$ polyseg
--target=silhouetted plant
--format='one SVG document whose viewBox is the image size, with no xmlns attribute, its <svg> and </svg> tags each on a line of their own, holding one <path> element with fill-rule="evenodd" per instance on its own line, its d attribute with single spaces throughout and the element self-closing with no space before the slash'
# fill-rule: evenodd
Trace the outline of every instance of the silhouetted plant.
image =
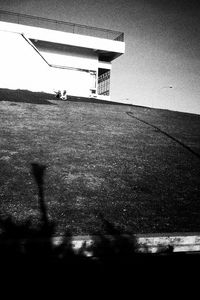
<svg viewBox="0 0 200 300">
<path fill-rule="evenodd" d="M 137 254 L 138 247 L 135 236 L 130 237 L 130 235 L 122 233 L 121 230 L 104 218 L 102 214 L 98 214 L 101 220 L 105 230 L 106 234 L 104 235 L 100 233 L 96 234 L 94 237 L 94 243 L 92 247 L 93 255 L 95 257 L 103 261 L 119 260 L 124 262 L 131 259 Z"/>
</svg>

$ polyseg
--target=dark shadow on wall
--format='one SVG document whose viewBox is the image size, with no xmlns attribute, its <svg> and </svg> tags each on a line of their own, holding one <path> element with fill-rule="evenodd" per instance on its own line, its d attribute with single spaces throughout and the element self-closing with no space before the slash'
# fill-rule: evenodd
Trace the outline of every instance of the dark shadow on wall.
<svg viewBox="0 0 200 300">
<path fill-rule="evenodd" d="M 40 92 L 33 92 L 26 90 L 20 90 L 0 89 L 0 101 L 18 102 L 21 103 L 27 103 L 43 105 L 54 105 L 56 104 L 49 101 L 50 100 L 55 100 L 55 96 L 51 94 Z"/>
</svg>

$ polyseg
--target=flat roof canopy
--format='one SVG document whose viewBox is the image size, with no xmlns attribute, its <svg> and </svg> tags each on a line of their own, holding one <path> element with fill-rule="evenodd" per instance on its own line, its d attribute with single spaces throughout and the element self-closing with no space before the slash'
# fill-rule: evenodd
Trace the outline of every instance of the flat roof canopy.
<svg viewBox="0 0 200 300">
<path fill-rule="evenodd" d="M 105 39 L 105 38 L 94 37 L 90 36 L 71 33 L 64 32 L 36 27 L 6 22 L 0 22 L 0 29 L 4 31 L 14 32 L 17 33 L 22 34 L 28 38 L 32 40 L 36 40 L 42 42 L 49 42 L 53 44 L 57 47 L 57 45 L 62 45 L 75 47 L 80 48 L 91 49 L 95 51 L 98 55 L 101 60 L 109 62 L 121 55 L 125 52 L 125 43 L 121 41 Z"/>
</svg>

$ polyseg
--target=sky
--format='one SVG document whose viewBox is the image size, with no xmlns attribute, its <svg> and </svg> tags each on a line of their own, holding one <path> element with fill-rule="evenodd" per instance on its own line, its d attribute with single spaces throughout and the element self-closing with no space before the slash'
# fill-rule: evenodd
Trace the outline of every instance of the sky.
<svg viewBox="0 0 200 300">
<path fill-rule="evenodd" d="M 125 39 L 126 47 L 125 54 L 113 61 L 111 79 L 111 96 L 112 100 L 121 101 L 125 103 L 130 103 L 138 105 L 163 108 L 200 114 L 200 5 L 199 1 L 189 0 L 117 0 L 103 0 L 99 1 L 91 0 L 61 0 L 57 1 L 49 0 L 0 0 L 0 9 L 5 10 L 66 21 L 125 32 Z"/>
</svg>

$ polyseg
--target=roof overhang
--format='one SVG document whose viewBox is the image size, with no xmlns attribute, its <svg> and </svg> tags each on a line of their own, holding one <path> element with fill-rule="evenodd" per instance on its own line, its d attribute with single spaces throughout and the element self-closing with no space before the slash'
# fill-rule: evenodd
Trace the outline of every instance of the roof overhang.
<svg viewBox="0 0 200 300">
<path fill-rule="evenodd" d="M 11 32 L 15 32 L 23 34 L 30 39 L 38 40 L 43 41 L 59 44 L 67 45 L 80 48 L 91 49 L 99 55 L 100 59 L 110 62 L 111 61 L 125 52 L 125 43 L 121 41 L 111 40 L 103 38 L 95 37 L 84 35 L 77 34 L 48 29 L 18 24 L 5 22 L 0 22 L 0 30 L 10 31 Z"/>
</svg>

